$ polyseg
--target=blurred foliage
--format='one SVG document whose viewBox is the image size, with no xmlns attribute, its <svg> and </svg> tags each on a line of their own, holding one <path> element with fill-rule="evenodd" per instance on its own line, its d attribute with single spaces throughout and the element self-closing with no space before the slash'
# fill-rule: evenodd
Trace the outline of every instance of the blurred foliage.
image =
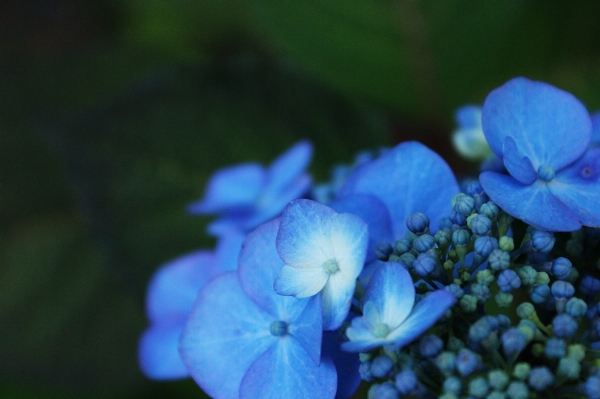
<svg viewBox="0 0 600 399">
<path fill-rule="evenodd" d="M 198 397 L 199 391 L 191 380 L 164 384 L 146 380 L 137 369 L 136 342 L 146 325 L 143 308 L 145 284 L 158 265 L 185 252 L 215 244 L 204 232 L 206 218 L 189 217 L 184 211 L 185 205 L 200 196 L 211 172 L 225 165 L 253 160 L 267 163 L 300 138 L 309 138 L 316 146 L 311 172 L 321 181 L 334 162 L 349 162 L 356 151 L 409 139 L 420 139 L 440 151 L 455 166 L 448 140 L 454 108 L 465 103 L 481 103 L 489 91 L 515 75 L 545 80 L 575 94 L 592 110 L 600 109 L 600 2 L 488 1 L 418 2 L 414 0 L 275 2 L 261 0 L 235 1 L 142 0 L 81 2 L 73 0 L 5 0 L 0 5 L 0 290 L 0 398 L 95 398 Z"/>
</svg>

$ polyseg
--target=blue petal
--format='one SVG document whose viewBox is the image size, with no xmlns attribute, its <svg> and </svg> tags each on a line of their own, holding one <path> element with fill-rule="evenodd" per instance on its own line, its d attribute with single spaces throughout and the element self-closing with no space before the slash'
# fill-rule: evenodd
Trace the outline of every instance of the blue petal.
<svg viewBox="0 0 600 399">
<path fill-rule="evenodd" d="M 287 151 L 272 162 L 267 172 L 268 182 L 265 191 L 272 191 L 278 193 L 283 190 L 288 188 L 304 171 L 310 162 L 312 155 L 312 145 L 306 141 L 301 141 L 293 146 Z"/>
<path fill-rule="evenodd" d="M 539 179 L 531 185 L 523 185 L 511 177 L 493 172 L 485 172 L 480 175 L 481 185 L 490 198 L 501 208 L 511 215 L 537 228 L 549 231 L 573 231 L 582 227 L 577 216 L 564 204 L 553 195 L 549 189 L 547 184 Z"/>
<path fill-rule="evenodd" d="M 139 364 L 144 374 L 150 378 L 160 380 L 167 380 L 184 378 L 190 376 L 179 354 L 178 347 L 179 339 L 183 329 L 184 319 L 179 322 L 158 324 L 153 326 L 146 330 L 140 339 L 138 351 Z"/>
<path fill-rule="evenodd" d="M 548 184 L 550 191 L 572 211 L 577 215 L 581 224 L 591 227 L 600 227 L 600 148 L 590 148 L 582 158 L 572 165 L 558 173 L 553 181 Z"/>
<path fill-rule="evenodd" d="M 300 199 L 292 201 L 284 210 L 281 219 L 279 231 L 277 237 L 277 251 L 286 264 L 300 268 L 313 268 L 321 265 L 326 261 L 333 258 L 334 254 L 330 234 L 330 226 L 337 213 L 329 207 L 310 200 Z"/>
<path fill-rule="evenodd" d="M 346 318 L 348 314 L 355 289 L 356 282 L 355 278 L 349 279 L 339 271 L 330 275 L 327 283 L 321 293 L 323 318 L 323 329 L 328 331 L 338 329 Z"/>
<path fill-rule="evenodd" d="M 340 213 L 351 213 L 359 217 L 368 224 L 369 230 L 369 242 L 367 254 L 367 261 L 371 260 L 375 258 L 375 249 L 378 244 L 382 242 L 392 242 L 393 238 L 389 213 L 387 208 L 377 197 L 367 194 L 350 194 L 348 195 L 339 197 L 328 203 L 331 208 Z"/>
<path fill-rule="evenodd" d="M 591 115 L 592 127 L 592 134 L 590 142 L 590 144 L 597 145 L 595 146 L 600 145 L 600 112 L 597 112 Z"/>
<path fill-rule="evenodd" d="M 289 297 L 284 297 L 275 293 L 273 284 L 284 264 L 277 253 L 275 243 L 280 220 L 276 219 L 259 227 L 247 236 L 239 256 L 239 268 L 238 273 L 241 286 L 248 296 L 263 309 L 275 317 L 288 322 L 296 319 L 306 306 L 307 301 Z"/>
<path fill-rule="evenodd" d="M 354 281 L 359 275 L 363 268 L 366 257 L 368 245 L 368 225 L 357 216 L 347 213 L 342 213 L 335 216 L 330 225 L 330 238 L 335 260 L 338 264 L 339 272 L 344 275 L 346 279 Z"/>
<path fill-rule="evenodd" d="M 513 138 L 520 153 L 530 159 L 536 172 L 541 165 L 549 165 L 558 170 L 579 158 L 588 146 L 591 133 L 591 122 L 586 108 L 571 94 L 545 83 L 533 81 L 521 77 L 513 79 L 490 93 L 484 102 L 482 119 L 484 133 L 491 149 L 502 158 L 504 139 L 509 136 Z"/>
<path fill-rule="evenodd" d="M 238 260 L 241 248 L 246 236 L 244 233 L 236 230 L 230 230 L 225 234 L 220 236 L 215 249 L 215 261 L 218 263 L 216 268 L 219 273 L 236 270 L 238 267 Z"/>
<path fill-rule="evenodd" d="M 152 322 L 159 322 L 166 319 L 187 317 L 198 294 L 202 287 L 219 272 L 215 268 L 215 259 L 213 254 L 207 251 L 202 250 L 185 255 L 170 262 L 161 267 L 154 275 L 149 285 L 146 300 L 146 309 L 148 317 Z"/>
<path fill-rule="evenodd" d="M 270 334 L 270 324 L 276 320 L 247 297 L 240 285 L 236 272 L 228 272 L 214 279 L 201 291 L 185 326 L 180 342 L 180 354 L 191 375 L 207 394 L 213 397 L 228 399 L 239 399 L 239 386 L 250 365 L 279 339 Z"/>
<path fill-rule="evenodd" d="M 392 348 L 397 349 L 407 345 L 436 323 L 439 318 L 455 303 L 456 299 L 454 295 L 448 291 L 444 290 L 439 290 L 433 292 L 420 301 L 405 321 L 396 329 L 391 332 L 386 339 L 393 340 Z"/>
<path fill-rule="evenodd" d="M 321 354 L 322 326 L 322 320 L 321 299 L 319 295 L 315 295 L 309 299 L 303 311 L 296 319 L 292 320 L 288 328 L 288 332 L 296 339 L 305 350 L 309 356 L 317 366 L 320 364 Z"/>
<path fill-rule="evenodd" d="M 450 168 L 440 156 L 418 142 L 407 142 L 399 145 L 387 152 L 378 159 L 354 170 L 340 191 L 340 195 L 345 195 L 351 193 L 359 193 L 372 194 L 381 200 L 387 207 L 390 213 L 394 238 L 398 238 L 408 231 L 406 224 L 406 218 L 415 212 L 421 212 L 427 215 L 433 221 L 438 221 L 449 213 L 451 207 L 450 202 L 453 196 L 459 192 L 458 184 Z M 435 228 L 432 224 L 432 233 L 435 233 Z"/>
<path fill-rule="evenodd" d="M 242 381 L 239 393 L 239 399 L 272 399 L 321 398 L 325 399 L 334 398 L 337 384 L 337 377 L 335 367 L 331 359 L 324 357 L 321 362 L 320 366 L 316 366 L 308 356 L 300 344 L 290 335 L 282 338 L 254 362 L 248 370 Z"/>
<path fill-rule="evenodd" d="M 363 303 L 371 302 L 374 303 L 379 313 L 380 318 L 380 322 L 387 324 L 393 330 L 405 320 L 413 309 L 415 298 L 415 290 L 412 278 L 407 270 L 401 265 L 395 262 L 390 262 L 384 264 L 377 269 L 371 278 L 364 297 Z"/>
<path fill-rule="evenodd" d="M 475 105 L 468 105 L 460 107 L 456 110 L 455 114 L 455 118 L 457 123 L 459 127 L 464 129 L 469 128 L 481 128 L 481 123 L 482 107 Z"/>
<path fill-rule="evenodd" d="M 339 332 L 323 332 L 323 346 L 322 351 L 326 354 L 330 356 L 334 363 L 337 374 L 337 384 L 336 399 L 348 399 L 356 392 L 361 382 L 359 367 L 361 363 L 358 353 L 349 353 L 340 349 Z"/>
<path fill-rule="evenodd" d="M 531 184 L 538 178 L 537 173 L 534 169 L 530 159 L 527 157 L 522 157 L 519 153 L 515 142 L 512 137 L 509 136 L 505 138 L 503 149 L 503 156 L 504 164 L 508 172 L 518 181 L 524 184 Z"/>
<path fill-rule="evenodd" d="M 373 327 L 366 319 L 363 315 L 360 317 L 355 317 L 351 322 L 351 326 L 346 331 L 346 336 L 348 337 L 349 341 L 341 343 L 341 347 L 344 351 L 353 352 L 367 352 L 378 347 L 381 347 L 392 342 L 382 338 L 376 338 L 371 331 Z"/>
<path fill-rule="evenodd" d="M 293 296 L 297 298 L 305 298 L 313 296 L 320 292 L 327 283 L 329 275 L 325 273 L 322 267 L 306 268 L 298 268 L 287 265 L 285 265 L 281 270 L 274 282 L 272 288 L 277 294 L 285 296 Z"/>
<path fill-rule="evenodd" d="M 230 167 L 219 170 L 212 176 L 208 184 L 203 200 L 190 204 L 188 208 L 188 212 L 202 214 L 245 209 L 253 206 L 265 184 L 265 172 L 262 166 L 258 164 L 249 163 Z"/>
</svg>

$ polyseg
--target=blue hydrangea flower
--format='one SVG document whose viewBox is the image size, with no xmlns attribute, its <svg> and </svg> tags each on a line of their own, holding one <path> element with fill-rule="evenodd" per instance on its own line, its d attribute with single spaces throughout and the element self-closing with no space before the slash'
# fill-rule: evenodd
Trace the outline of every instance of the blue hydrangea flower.
<svg viewBox="0 0 600 399">
<path fill-rule="evenodd" d="M 290 295 L 300 298 L 310 297 L 320 292 L 321 295 L 325 330 L 333 330 L 338 328 L 347 316 L 358 276 L 362 270 L 365 261 L 368 242 L 368 226 L 357 216 L 347 213 L 338 213 L 325 205 L 309 200 L 300 199 L 293 201 L 285 208 L 281 217 L 281 223 L 277 237 L 277 250 L 281 258 L 286 264 L 281 270 L 273 286 L 276 292 L 281 295 Z"/>
<path fill-rule="evenodd" d="M 180 343 L 180 353 L 191 375 L 204 391 L 212 397 L 226 399 L 249 398 L 334 398 L 336 390 L 336 369 L 329 356 L 321 356 L 322 318 L 319 295 L 304 299 L 277 295 L 272 288 L 273 281 L 283 266 L 274 246 L 279 223 L 278 218 L 258 228 L 247 237 L 240 254 L 238 272 L 229 272 L 214 279 L 201 291 L 185 326 Z"/>
<path fill-rule="evenodd" d="M 444 290 L 438 290 L 429 294 L 415 306 L 415 290 L 411 276 L 405 268 L 394 262 L 389 262 L 379 267 L 372 276 L 363 299 L 363 316 L 354 318 L 346 332 L 349 341 L 342 344 L 342 349 L 353 352 L 366 352 L 378 347 L 389 345 L 391 349 L 396 349 L 407 345 L 418 337 L 429 328 L 455 303 L 456 299 L 451 292 Z"/>
<path fill-rule="evenodd" d="M 220 239 L 217 249 L 213 252 L 203 250 L 190 253 L 165 264 L 154 275 L 149 285 L 146 301 L 146 312 L 151 324 L 140 339 L 138 351 L 139 363 L 144 374 L 150 378 L 161 380 L 177 379 L 187 377 L 189 374 L 179 355 L 178 344 L 186 319 L 191 311 L 194 302 L 199 292 L 211 279 L 220 274 L 237 268 L 237 256 L 243 240 L 243 235 L 231 233 Z"/>
<path fill-rule="evenodd" d="M 208 226 L 209 233 L 219 236 L 231 229 L 248 232 L 265 222 L 278 216 L 288 202 L 301 196 L 309 190 L 311 183 L 311 177 L 304 172 L 310 161 L 312 154 L 312 146 L 307 142 L 303 141 L 296 144 L 278 158 L 267 168 L 255 163 L 242 164 L 222 169 L 216 172 L 211 178 L 207 186 L 203 199 L 190 205 L 188 209 L 191 214 L 219 214 L 220 218 Z"/>
<path fill-rule="evenodd" d="M 351 194 L 369 194 L 375 197 L 385 204 L 390 215 L 393 238 L 398 240 L 407 232 L 406 219 L 415 212 L 420 212 L 428 216 L 432 222 L 431 235 L 437 231 L 437 222 L 450 212 L 452 198 L 459 193 L 459 186 L 450 168 L 441 157 L 420 143 L 414 142 L 405 142 L 386 152 L 380 157 L 372 162 L 366 163 L 355 169 L 339 192 L 340 197 Z"/>
<path fill-rule="evenodd" d="M 505 211 L 533 226 L 547 231 L 571 231 L 579 229 L 582 225 L 591 226 L 600 226 L 600 148 L 589 148 L 592 127 L 590 117 L 585 107 L 572 95 L 548 84 L 516 77 L 490 93 L 483 106 L 483 123 L 484 133 L 493 151 L 502 158 L 510 176 L 492 172 L 485 172 L 480 175 L 480 181 L 489 197 Z"/>
<path fill-rule="evenodd" d="M 455 116 L 458 127 L 453 133 L 452 140 L 454 147 L 461 156 L 467 159 L 476 161 L 485 159 L 492 154 L 488 144 L 483 133 L 481 118 L 482 114 L 482 107 L 473 105 L 469 105 L 461 107 L 457 110 Z"/>
</svg>

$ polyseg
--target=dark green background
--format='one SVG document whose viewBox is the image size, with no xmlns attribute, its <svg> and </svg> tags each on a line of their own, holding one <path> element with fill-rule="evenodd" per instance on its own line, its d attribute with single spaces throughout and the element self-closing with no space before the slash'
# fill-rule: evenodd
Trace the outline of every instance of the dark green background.
<svg viewBox="0 0 600 399">
<path fill-rule="evenodd" d="M 574 93 L 592 110 L 600 109 L 600 3 L 596 1 L 565 2 L 533 1 L 395 1 L 373 0 L 322 1 L 46 0 L 5 0 L 0 3 L 0 398 L 94 398 L 201 397 L 194 382 L 158 383 L 145 379 L 137 368 L 136 350 L 138 337 L 146 326 L 143 306 L 145 287 L 152 272 L 162 263 L 189 250 L 212 247 L 214 241 L 203 233 L 207 218 L 186 216 L 184 206 L 200 196 L 211 172 L 224 165 L 252 160 L 266 163 L 300 138 L 310 138 L 316 147 L 311 171 L 319 181 L 327 178 L 327 168 L 337 162 L 349 162 L 357 150 L 417 139 L 438 150 L 461 175 L 475 167 L 458 159 L 448 144 L 455 108 L 466 103 L 481 103 L 489 91 L 517 74 L 549 82 Z"/>
</svg>

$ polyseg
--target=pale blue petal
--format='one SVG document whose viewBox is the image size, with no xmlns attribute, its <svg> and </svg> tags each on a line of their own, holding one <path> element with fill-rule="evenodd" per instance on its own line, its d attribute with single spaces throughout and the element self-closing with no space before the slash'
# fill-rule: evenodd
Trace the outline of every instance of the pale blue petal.
<svg viewBox="0 0 600 399">
<path fill-rule="evenodd" d="M 417 338 L 424 332 L 436 323 L 439 318 L 455 303 L 456 299 L 454 295 L 448 291 L 444 290 L 439 290 L 431 293 L 418 303 L 406 320 L 396 329 L 391 332 L 386 338 L 393 341 L 392 347 L 395 349 L 405 346 Z"/>
<path fill-rule="evenodd" d="M 191 310 L 193 304 L 201 288 L 211 280 L 218 272 L 215 268 L 214 255 L 207 251 L 201 250 L 180 257 L 162 266 L 154 275 L 149 285 L 146 298 L 146 310 L 148 318 L 153 322 L 159 322 L 164 319 L 185 318 Z"/>
<path fill-rule="evenodd" d="M 577 215 L 581 223 L 586 226 L 593 227 L 600 227 L 600 148 L 590 148 L 582 158 L 572 165 L 558 173 L 555 178 L 548 185 L 551 192 L 573 212 Z"/>
<path fill-rule="evenodd" d="M 297 318 L 307 304 L 306 300 L 300 300 L 295 298 L 278 295 L 273 288 L 273 284 L 285 264 L 277 254 L 275 243 L 280 220 L 276 219 L 259 227 L 248 235 L 239 254 L 239 267 L 238 274 L 242 288 L 250 298 L 262 308 L 275 317 L 288 322 Z"/>
<path fill-rule="evenodd" d="M 343 274 L 347 280 L 355 280 L 362 270 L 365 262 L 369 235 L 368 225 L 357 216 L 347 213 L 343 213 L 335 216 L 331 222 L 330 233 L 331 245 L 333 249 L 334 257 L 339 269 L 339 273 Z"/>
<path fill-rule="evenodd" d="M 369 302 L 374 303 L 379 312 L 380 321 L 388 325 L 393 330 L 405 320 L 413 309 L 415 298 L 415 290 L 412 278 L 407 270 L 401 265 L 395 262 L 389 262 L 379 267 L 375 272 L 371 278 L 364 297 L 364 304 Z"/>
<path fill-rule="evenodd" d="M 373 327 L 372 323 L 364 316 L 355 317 L 352 319 L 350 325 L 346 331 L 346 335 L 350 341 L 370 341 L 375 339 L 371 331 Z"/>
<path fill-rule="evenodd" d="M 239 399 L 239 386 L 250 365 L 279 339 L 270 334 L 270 324 L 274 321 L 273 317 L 259 307 L 246 295 L 240 286 L 236 272 L 228 272 L 214 279 L 201 291 L 185 326 L 180 342 L 180 354 L 191 375 L 204 391 L 212 397 L 227 399 Z"/>
<path fill-rule="evenodd" d="M 225 168 L 218 171 L 212 176 L 207 186 L 204 197 L 201 201 L 190 204 L 188 208 L 188 212 L 201 214 L 214 213 L 248 208 L 253 206 L 265 184 L 265 172 L 262 166 L 258 164 L 249 163 Z"/>
<path fill-rule="evenodd" d="M 281 218 L 280 227 L 277 237 L 277 249 L 280 256 L 288 265 L 300 268 L 308 268 L 321 267 L 324 262 L 333 258 L 334 254 L 330 234 L 332 220 L 338 215 L 335 211 L 326 206 L 310 200 L 299 199 L 291 202 L 284 210 Z"/>
<path fill-rule="evenodd" d="M 346 318 L 348 314 L 355 288 L 356 280 L 348 278 L 342 274 L 341 270 L 330 275 L 327 283 L 321 293 L 323 318 L 323 330 L 334 330 L 340 327 Z"/>
<path fill-rule="evenodd" d="M 537 228 L 549 231 L 573 231 L 582 227 L 577 216 L 564 204 L 551 193 L 547 184 L 539 179 L 531 185 L 523 185 L 511 177 L 493 172 L 485 172 L 480 175 L 480 182 L 486 193 L 497 205 L 511 215 Z"/>
<path fill-rule="evenodd" d="M 323 332 L 323 352 L 331 357 L 335 366 L 337 374 L 337 382 L 336 399 L 348 399 L 356 392 L 361 382 L 359 370 L 361 362 L 358 354 L 346 352 L 341 350 L 339 338 L 339 332 Z"/>
<path fill-rule="evenodd" d="M 369 232 L 369 243 L 367 253 L 367 261 L 371 260 L 375 258 L 375 249 L 380 242 L 393 242 L 393 237 L 389 212 L 386 206 L 377 197 L 367 194 L 349 194 L 335 199 L 328 204 L 331 208 L 340 213 L 350 213 L 356 215 L 368 224 Z"/>
<path fill-rule="evenodd" d="M 322 267 L 310 268 L 298 268 L 285 265 L 281 270 L 272 287 L 277 294 L 288 296 L 294 296 L 297 298 L 305 298 L 315 295 L 323 289 L 327 282 L 329 276 Z"/>
<path fill-rule="evenodd" d="M 365 301 L 362 309 L 363 313 L 363 318 L 369 325 L 374 326 L 382 322 L 381 316 L 377 304 L 373 301 L 369 300 Z"/>
<path fill-rule="evenodd" d="M 524 184 L 530 184 L 537 180 L 537 172 L 534 168 L 529 158 L 520 155 L 514 139 L 509 136 L 505 138 L 503 149 L 503 158 L 504 164 L 508 172 L 518 181 Z"/>
<path fill-rule="evenodd" d="M 266 191 L 280 192 L 285 189 L 301 175 L 307 167 L 310 162 L 312 155 L 312 145 L 306 141 L 301 141 L 293 146 L 283 154 L 273 161 L 267 172 L 268 181 Z"/>
<path fill-rule="evenodd" d="M 303 302 L 307 302 L 303 311 L 295 320 L 291 320 L 288 329 L 289 334 L 295 338 L 305 350 L 309 356 L 317 366 L 320 364 L 321 354 L 322 326 L 322 320 L 321 299 L 319 295 L 316 295 Z M 296 301 L 300 301 L 298 298 Z"/>
<path fill-rule="evenodd" d="M 348 178 L 339 195 L 345 195 L 351 193 L 359 193 L 372 194 L 381 200 L 387 207 L 390 213 L 393 233 L 396 239 L 401 237 L 408 231 L 406 225 L 406 218 L 417 211 L 426 214 L 435 223 L 449 214 L 451 206 L 450 201 L 459 191 L 458 183 L 449 167 L 441 157 L 420 143 L 414 142 L 405 142 L 390 150 L 376 160 L 356 169 Z M 432 234 L 436 231 L 436 225 L 432 225 Z"/>
<path fill-rule="evenodd" d="M 573 95 L 546 83 L 533 81 L 521 77 L 513 79 L 491 92 L 485 100 L 482 119 L 484 133 L 491 148 L 498 156 L 502 157 L 505 137 L 511 136 L 515 141 L 519 152 L 530 159 L 536 172 L 541 165 L 549 165 L 558 170 L 579 158 L 588 146 L 591 133 L 591 121 L 586 108 Z"/>
<path fill-rule="evenodd" d="M 320 366 L 316 366 L 299 343 L 289 335 L 280 339 L 251 365 L 242 381 L 239 393 L 239 399 L 283 399 L 312 398 L 327 399 L 334 398 L 337 384 L 337 377 L 334 364 L 327 356 L 322 359 Z"/>
<path fill-rule="evenodd" d="M 155 325 L 146 330 L 140 339 L 138 350 L 139 363 L 142 370 L 147 377 L 159 380 L 167 380 L 184 378 L 189 376 L 187 369 L 183 363 L 179 354 L 178 347 L 179 339 L 182 333 L 184 319 L 177 323 L 167 323 Z"/>
<path fill-rule="evenodd" d="M 600 112 L 597 112 L 591 115 L 592 127 L 592 135 L 591 137 L 590 144 L 596 145 L 596 146 L 600 145 Z"/>
<path fill-rule="evenodd" d="M 377 269 L 377 268 L 386 263 L 376 259 L 366 264 L 363 269 L 360 275 L 359 276 L 359 280 L 362 285 L 366 287 L 368 284 L 373 274 Z"/>
</svg>

